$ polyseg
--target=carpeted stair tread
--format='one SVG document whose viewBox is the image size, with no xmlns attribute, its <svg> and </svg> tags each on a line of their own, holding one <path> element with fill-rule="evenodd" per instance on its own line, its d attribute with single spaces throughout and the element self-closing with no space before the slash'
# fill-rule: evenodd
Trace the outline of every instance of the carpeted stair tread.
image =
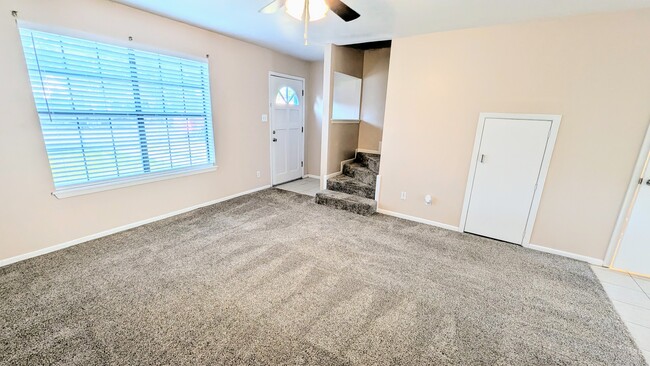
<svg viewBox="0 0 650 366">
<path fill-rule="evenodd" d="M 346 175 L 340 175 L 335 177 L 328 179 L 327 184 L 327 189 L 329 190 L 341 192 L 359 196 L 370 199 L 374 199 L 375 195 L 375 187 L 365 183 Z"/>
<path fill-rule="evenodd" d="M 356 156 L 355 161 L 361 164 L 377 174 L 379 173 L 380 158 L 380 154 L 375 154 L 359 152 Z"/>
<path fill-rule="evenodd" d="M 359 162 L 352 162 L 348 163 L 345 163 L 343 169 L 343 174 L 358 180 L 373 187 L 377 186 L 376 185 L 376 180 L 377 174 L 373 171 Z"/>
<path fill-rule="evenodd" d="M 354 213 L 365 216 L 369 216 L 375 213 L 377 209 L 377 202 L 374 200 L 361 197 L 341 192 L 328 190 L 324 190 L 317 193 L 315 201 L 318 204 L 325 205 L 333 208 L 345 210 Z"/>
</svg>

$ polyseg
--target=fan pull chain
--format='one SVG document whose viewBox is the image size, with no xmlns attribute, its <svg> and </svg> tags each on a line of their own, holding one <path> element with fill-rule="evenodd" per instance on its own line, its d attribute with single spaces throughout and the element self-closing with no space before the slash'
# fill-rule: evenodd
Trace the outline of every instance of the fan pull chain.
<svg viewBox="0 0 650 366">
<path fill-rule="evenodd" d="M 309 23 L 310 19 L 309 6 L 309 0 L 305 0 L 304 11 L 304 21 L 305 25 L 304 34 L 304 44 L 309 46 L 308 37 Z"/>
</svg>

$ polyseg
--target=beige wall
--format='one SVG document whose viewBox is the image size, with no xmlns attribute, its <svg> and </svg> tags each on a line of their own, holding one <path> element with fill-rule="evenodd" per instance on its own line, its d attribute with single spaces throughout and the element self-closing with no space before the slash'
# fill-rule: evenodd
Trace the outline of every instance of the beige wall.
<svg viewBox="0 0 650 366">
<path fill-rule="evenodd" d="M 306 120 L 305 135 L 305 162 L 306 160 L 305 174 L 311 175 L 320 176 L 321 148 L 322 117 L 323 107 L 323 86 L 324 66 L 324 62 L 312 62 L 310 65 L 310 74 L 309 78 L 310 82 L 307 88 Z"/>
<path fill-rule="evenodd" d="M 603 259 L 650 116 L 650 10 L 635 12 L 567 18 L 559 20 L 433 34 L 393 40 L 382 153 L 380 208 L 455 226 L 459 224 L 478 118 L 480 112 L 562 114 L 563 118 L 534 229 L 531 243 L 598 259 Z M 434 197 L 433 206 L 426 206 L 422 200 L 427 193 Z M 399 200 L 400 191 L 407 191 L 408 201 Z"/>
<path fill-rule="evenodd" d="M 260 47 L 143 12 L 105 0 L 0 0 L 0 19 L 0 68 L 3 72 L 0 88 L 0 109 L 4 115 L 0 128 L 0 189 L 2 196 L 0 207 L 0 259 L 4 259 L 227 196 L 270 184 L 269 149 L 269 125 L 261 122 L 261 115 L 268 112 L 268 84 L 269 70 L 309 78 L 309 63 Z M 135 45 L 201 57 L 210 53 L 211 87 L 215 137 L 216 156 L 219 168 L 214 172 L 59 200 L 51 196 L 53 185 L 16 25 L 9 15 L 11 10 L 17 10 L 21 19 L 43 25 L 84 32 L 123 42 L 131 35 Z M 256 178 L 256 171 L 261 171 L 261 178 Z"/>
<path fill-rule="evenodd" d="M 383 132 L 384 117 L 390 58 L 390 48 L 371 50 L 365 51 L 364 56 L 361 119 L 359 127 L 358 149 L 379 151 Z"/>
<path fill-rule="evenodd" d="M 340 171 L 340 165 L 341 161 L 353 158 L 357 147 L 359 135 L 359 123 L 339 123 L 330 121 L 329 130 L 329 135 L 327 174 L 331 174 Z M 332 72 L 339 72 L 354 76 L 361 78 L 363 77 L 364 52 L 356 49 L 345 47 L 334 46 L 332 53 Z M 332 86 L 330 86 L 330 91 L 332 90 Z M 330 111 L 332 107 L 330 102 Z"/>
<path fill-rule="evenodd" d="M 364 56 L 364 51 L 342 46 L 335 46 L 333 52 L 332 59 L 334 72 L 339 72 L 360 78 L 363 78 Z"/>
</svg>

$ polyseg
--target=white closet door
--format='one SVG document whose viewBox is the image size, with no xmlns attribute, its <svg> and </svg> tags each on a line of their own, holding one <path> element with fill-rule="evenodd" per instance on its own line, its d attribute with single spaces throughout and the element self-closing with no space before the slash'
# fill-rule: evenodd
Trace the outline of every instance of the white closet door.
<svg viewBox="0 0 650 366">
<path fill-rule="evenodd" d="M 549 139 L 552 122 L 547 120 L 526 120 L 487 118 L 484 124 L 465 225 L 464 231 L 517 244 L 523 243 L 527 225 L 532 224 L 528 222 L 532 205 Z"/>
</svg>

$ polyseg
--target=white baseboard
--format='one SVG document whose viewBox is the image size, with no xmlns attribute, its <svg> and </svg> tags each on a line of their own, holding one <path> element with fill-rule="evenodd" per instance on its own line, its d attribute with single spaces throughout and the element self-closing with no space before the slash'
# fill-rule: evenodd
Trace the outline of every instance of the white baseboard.
<svg viewBox="0 0 650 366">
<path fill-rule="evenodd" d="M 354 158 L 350 159 L 349 159 L 341 161 L 340 166 L 340 171 L 329 174 L 325 176 L 325 178 L 326 180 L 343 174 L 343 168 L 344 164 L 351 162 L 352 162 L 356 159 Z"/>
<path fill-rule="evenodd" d="M 380 154 L 380 151 L 376 150 L 362 149 L 356 149 L 356 153 L 363 153 L 376 154 Z"/>
<path fill-rule="evenodd" d="M 304 175 L 303 178 L 307 178 L 320 179 L 321 177 L 317 175 L 313 175 L 309 174 L 308 175 Z"/>
<path fill-rule="evenodd" d="M 344 166 L 347 162 L 348 163 L 354 162 L 356 157 L 356 152 L 355 154 L 355 158 L 345 160 L 341 161 L 340 170 L 341 175 L 343 172 Z"/>
<path fill-rule="evenodd" d="M 124 231 L 140 226 L 151 223 L 211 205 L 226 201 L 242 196 L 270 188 L 272 187 L 269 185 L 257 188 L 225 197 L 215 200 L 199 204 L 189 207 L 151 218 L 114 228 L 73 240 L 27 253 L 5 259 L 0 259 L 0 267 L 6 266 L 20 261 L 46 254 L 63 249 L 92 240 Z"/>
<path fill-rule="evenodd" d="M 403 219 L 420 223 L 440 228 L 458 232 L 459 228 L 455 226 L 424 219 L 417 217 L 391 211 L 383 209 L 378 209 L 377 212 L 390 216 L 397 217 Z"/>
<path fill-rule="evenodd" d="M 542 246 L 533 244 L 523 246 L 527 248 L 538 251 L 557 255 L 585 262 L 593 265 L 600 266 L 604 266 L 604 260 L 563 251 Z M 460 231 L 459 227 L 454 226 L 420 218 L 403 214 L 382 209 L 378 209 L 377 212 L 387 215 L 396 217 L 411 221 L 429 225 L 453 231 L 461 232 Z"/>
<path fill-rule="evenodd" d="M 557 255 L 562 256 L 581 261 L 586 262 L 593 265 L 600 266 L 604 264 L 604 260 L 591 257 L 581 255 L 550 248 L 538 245 L 533 244 L 529 244 L 524 246 L 524 247 L 535 250 L 543 252 Z"/>
<path fill-rule="evenodd" d="M 379 198 L 381 186 L 381 175 L 377 175 L 376 178 L 375 198 L 375 201 L 379 202 Z"/>
</svg>

